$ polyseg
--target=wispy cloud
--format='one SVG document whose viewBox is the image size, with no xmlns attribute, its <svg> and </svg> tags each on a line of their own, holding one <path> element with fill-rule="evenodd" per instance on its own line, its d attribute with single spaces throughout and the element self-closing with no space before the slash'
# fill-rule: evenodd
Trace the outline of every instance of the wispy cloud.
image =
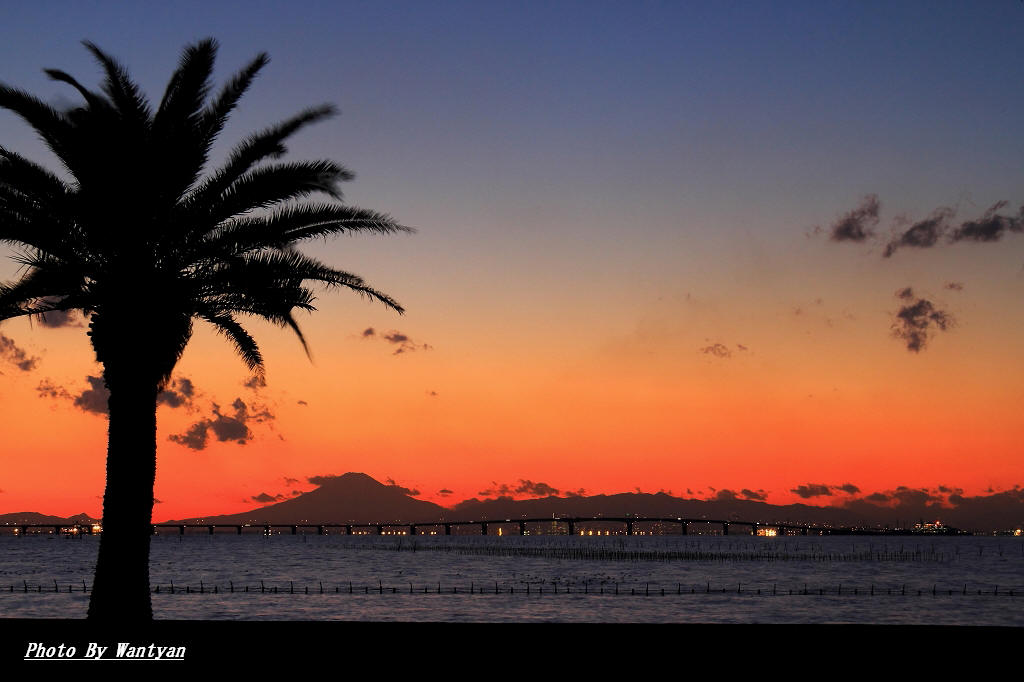
<svg viewBox="0 0 1024 682">
<path fill-rule="evenodd" d="M 392 354 L 395 355 L 421 350 L 431 350 L 432 346 L 426 343 L 417 342 L 411 339 L 407 334 L 394 330 L 384 333 L 377 332 L 374 328 L 370 327 L 365 329 L 361 334 L 361 338 L 370 340 L 374 339 L 383 341 L 391 345 L 396 347 Z"/>
<path fill-rule="evenodd" d="M 874 228 L 878 225 L 880 205 L 877 195 L 871 194 L 864 197 L 860 205 L 846 214 L 837 219 L 829 228 L 831 241 L 845 241 L 862 242 L 874 236 Z"/>
<path fill-rule="evenodd" d="M 26 372 L 34 370 L 38 364 L 41 358 L 31 356 L 24 350 L 16 345 L 12 339 L 0 333 L 0 358 L 12 364 L 20 370 Z"/>
<path fill-rule="evenodd" d="M 893 237 L 887 245 L 882 256 L 889 259 L 897 249 L 906 247 L 927 248 L 934 246 L 946 230 L 948 221 L 954 214 L 954 209 L 946 207 L 938 209 L 928 218 L 913 224 L 903 232 Z"/>
<path fill-rule="evenodd" d="M 1024 207 L 1023 205 L 1016 216 L 1006 216 L 998 213 L 1007 206 L 1008 202 L 1004 200 L 998 202 L 985 211 L 983 215 L 976 220 L 964 222 L 951 233 L 950 241 L 954 243 L 962 241 L 985 242 L 992 242 L 997 241 L 1007 232 L 1024 232 Z"/>
<path fill-rule="evenodd" d="M 929 300 L 916 297 L 909 286 L 896 292 L 896 296 L 904 303 L 896 314 L 892 327 L 892 334 L 905 343 L 908 351 L 917 353 L 924 349 L 936 331 L 945 331 L 955 325 L 955 320 L 949 313 L 940 309 Z"/>
<path fill-rule="evenodd" d="M 733 352 L 725 345 L 721 343 L 715 343 L 699 349 L 701 353 L 711 355 L 720 358 L 730 358 Z"/>
<path fill-rule="evenodd" d="M 413 497 L 417 497 L 421 494 L 420 490 L 401 486 L 392 478 L 389 477 L 385 479 L 385 485 L 396 489 L 406 495 Z"/>
</svg>

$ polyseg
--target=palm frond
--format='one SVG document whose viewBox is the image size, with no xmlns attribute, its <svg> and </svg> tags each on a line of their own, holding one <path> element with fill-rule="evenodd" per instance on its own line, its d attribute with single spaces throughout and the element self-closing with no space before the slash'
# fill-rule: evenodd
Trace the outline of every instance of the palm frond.
<svg viewBox="0 0 1024 682">
<path fill-rule="evenodd" d="M 349 172 L 341 166 L 331 161 L 313 161 L 284 163 L 261 166 L 244 174 L 222 192 L 217 202 L 209 207 L 207 215 L 215 226 L 230 218 L 256 209 L 269 207 L 295 199 L 299 199 L 315 193 L 324 193 L 336 199 L 341 199 L 337 184 L 350 176 Z"/>
<path fill-rule="evenodd" d="M 317 203 L 287 206 L 264 216 L 245 216 L 233 219 L 210 235 L 209 240 L 215 250 L 240 254 L 255 250 L 268 249 L 282 249 L 305 240 L 339 234 L 362 232 L 389 234 L 398 232 L 413 233 L 414 229 L 400 224 L 387 214 L 340 204 Z"/>
<path fill-rule="evenodd" d="M 308 109 L 282 123 L 248 137 L 235 147 L 224 166 L 209 177 L 188 197 L 187 204 L 200 206 L 211 201 L 215 201 L 234 183 L 238 181 L 255 166 L 260 162 L 269 158 L 279 158 L 287 152 L 283 142 L 303 126 L 331 116 L 335 110 L 331 105 L 319 107 Z M 352 179 L 353 175 L 345 169 L 340 169 L 342 177 L 338 181 Z"/>
<path fill-rule="evenodd" d="M 211 324 L 234 345 L 236 350 L 249 369 L 261 377 L 264 375 L 264 364 L 262 355 L 256 342 L 246 330 L 236 321 L 232 315 L 226 313 L 207 311 L 200 309 L 198 315 Z"/>
<path fill-rule="evenodd" d="M 149 103 L 138 87 L 132 80 L 124 67 L 89 41 L 83 41 L 83 45 L 90 51 L 103 68 L 107 77 L 102 87 L 126 123 L 131 123 L 139 127 L 148 127 L 151 117 Z"/>
<path fill-rule="evenodd" d="M 89 107 L 97 109 L 109 108 L 109 104 L 101 97 L 90 91 L 82 85 L 75 79 L 65 72 L 57 69 L 44 69 L 44 72 L 53 80 L 69 84 L 77 90 L 85 100 Z"/>
<path fill-rule="evenodd" d="M 18 115 L 36 131 L 51 150 L 58 156 L 72 174 L 76 166 L 73 131 L 70 123 L 63 114 L 41 100 L 26 92 L 0 84 L 0 108 L 9 110 Z"/>
<path fill-rule="evenodd" d="M 359 276 L 330 267 L 313 258 L 304 255 L 294 250 L 259 252 L 242 256 L 214 269 L 206 279 L 218 293 L 236 291 L 242 288 L 255 288 L 259 290 L 287 287 L 296 288 L 306 281 L 320 283 L 329 288 L 338 287 L 348 288 L 372 300 L 376 300 L 401 314 L 405 311 L 394 299 L 372 288 Z"/>
<path fill-rule="evenodd" d="M 221 131 L 230 113 L 247 90 L 260 70 L 269 63 L 269 56 L 265 53 L 259 53 L 257 57 L 231 79 L 208 105 L 201 114 L 198 128 L 201 136 L 207 146 L 211 144 Z"/>
<path fill-rule="evenodd" d="M 83 289 L 83 280 L 66 271 L 59 268 L 54 269 L 33 267 L 16 282 L 0 285 L 0 320 L 18 316 L 39 314 L 56 310 L 84 309 L 90 307 L 87 294 Z"/>
<path fill-rule="evenodd" d="M 49 200 L 66 195 L 69 188 L 56 175 L 32 161 L 0 145 L 0 184 L 24 195 L 33 197 L 37 200 Z"/>
</svg>

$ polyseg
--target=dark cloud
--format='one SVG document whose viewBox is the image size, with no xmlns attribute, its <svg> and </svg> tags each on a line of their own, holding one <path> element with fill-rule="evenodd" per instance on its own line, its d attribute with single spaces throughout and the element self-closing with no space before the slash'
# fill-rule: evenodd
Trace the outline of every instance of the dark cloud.
<svg viewBox="0 0 1024 682">
<path fill-rule="evenodd" d="M 485 497 L 506 496 L 510 495 L 514 490 L 513 486 L 506 484 L 498 484 L 494 481 L 492 481 L 492 487 L 476 493 L 481 497 Z"/>
<path fill-rule="evenodd" d="M 266 387 L 266 381 L 264 377 L 259 375 L 254 375 L 244 382 L 243 385 L 247 388 L 255 390 Z"/>
<path fill-rule="evenodd" d="M 448 489 L 442 489 L 438 491 L 438 495 L 445 497 L 449 496 L 453 494 L 453 491 Z"/>
<path fill-rule="evenodd" d="M 762 490 L 754 491 L 747 489 L 743 489 L 739 494 L 746 499 L 751 500 L 763 501 L 766 500 L 766 491 Z M 668 492 L 671 494 L 671 491 Z"/>
<path fill-rule="evenodd" d="M 539 482 L 535 483 L 529 480 L 520 479 L 519 483 L 514 492 L 518 494 L 524 494 L 536 497 L 558 496 L 560 491 L 543 482 Z"/>
<path fill-rule="evenodd" d="M 108 404 L 109 392 L 102 377 L 87 376 L 86 379 L 90 386 L 77 396 L 73 397 L 73 404 L 84 411 L 99 414 L 108 414 Z"/>
<path fill-rule="evenodd" d="M 40 382 L 36 389 L 41 396 L 53 399 L 70 400 L 74 406 L 86 412 L 104 415 L 108 414 L 109 392 L 102 377 L 89 375 L 85 378 L 88 386 L 75 396 L 66 389 L 54 383 L 48 378 Z M 195 389 L 193 383 L 188 378 L 179 378 L 173 380 L 167 389 L 157 395 L 156 405 L 167 405 L 173 408 L 184 407 L 191 408 Z"/>
<path fill-rule="evenodd" d="M 80 327 L 84 326 L 80 316 L 74 311 L 66 311 L 54 310 L 34 316 L 42 326 L 50 328 L 73 327 Z"/>
<path fill-rule="evenodd" d="M 16 366 L 19 370 L 27 372 L 34 370 L 37 366 L 40 359 L 36 357 L 29 356 L 27 352 L 17 346 L 13 340 L 0 333 L 0 357 Z"/>
<path fill-rule="evenodd" d="M 581 497 L 585 496 L 586 492 L 585 488 L 580 488 L 574 491 L 565 491 L 564 493 L 566 497 Z"/>
<path fill-rule="evenodd" d="M 191 380 L 186 378 L 179 378 L 172 381 L 169 386 L 157 396 L 157 405 L 165 404 L 173 408 L 184 407 L 192 407 L 192 400 L 195 394 L 195 389 Z"/>
<path fill-rule="evenodd" d="M 380 339 L 392 345 L 397 346 L 393 353 L 395 355 L 421 350 L 431 350 L 433 347 L 426 343 L 421 343 L 413 341 L 408 335 L 398 331 L 393 330 L 383 334 L 377 333 L 372 327 L 364 330 L 361 335 L 363 339 Z"/>
<path fill-rule="evenodd" d="M 481 497 L 507 497 L 511 498 L 517 496 L 542 497 L 563 495 L 568 496 L 582 496 L 586 491 L 581 488 L 576 491 L 562 491 L 543 482 L 534 482 L 528 479 L 519 479 L 516 484 L 499 483 L 492 481 L 492 487 L 476 493 Z"/>
<path fill-rule="evenodd" d="M 875 492 L 862 499 L 877 504 L 886 504 L 891 500 L 890 496 L 879 492 Z"/>
<path fill-rule="evenodd" d="M 947 282 L 944 286 L 945 289 L 956 291 L 962 291 L 964 288 L 964 284 L 960 282 L 950 281 L 952 282 Z"/>
<path fill-rule="evenodd" d="M 37 385 L 36 389 L 40 396 L 53 399 L 60 399 L 73 400 L 73 396 L 63 387 L 55 384 L 49 378 L 45 378 Z"/>
<path fill-rule="evenodd" d="M 300 481 L 301 480 L 285 476 L 287 477 L 283 477 L 283 478 L 285 485 L 295 485 L 300 483 Z"/>
<path fill-rule="evenodd" d="M 798 486 L 790 491 L 795 494 L 804 499 L 821 496 L 832 496 L 833 494 L 830 486 L 823 484 L 818 484 L 811 483 Z"/>
<path fill-rule="evenodd" d="M 892 332 L 895 337 L 901 339 L 906 345 L 909 351 L 917 353 L 925 348 L 934 331 L 946 331 L 955 324 L 954 318 L 947 312 L 937 308 L 932 302 L 921 298 L 915 298 L 912 290 L 908 287 L 895 293 L 897 297 L 909 303 L 901 307 L 892 326 Z"/>
<path fill-rule="evenodd" d="M 439 394 L 435 391 L 432 390 L 427 392 L 427 395 L 431 397 L 437 397 Z"/>
<path fill-rule="evenodd" d="M 308 402 L 300 399 L 300 400 L 297 401 L 297 405 L 308 406 Z"/>
<path fill-rule="evenodd" d="M 169 440 L 176 442 L 189 448 L 195 450 L 201 450 L 205 449 L 208 439 L 208 425 L 206 421 L 201 421 L 193 424 L 184 434 L 177 434 L 169 436 Z"/>
<path fill-rule="evenodd" d="M 1017 216 L 1007 216 L 997 213 L 1007 205 L 1008 201 L 999 201 L 988 209 L 981 217 L 976 220 L 964 222 L 950 234 L 949 241 L 953 243 L 962 241 L 989 242 L 998 241 L 1006 231 L 1021 232 L 1024 228 L 1024 205 L 1020 210 Z"/>
<path fill-rule="evenodd" d="M 905 247 L 928 248 L 935 245 L 946 229 L 948 220 L 954 215 L 954 210 L 950 208 L 939 208 L 930 217 L 914 224 L 899 235 L 893 237 L 884 250 L 883 256 L 889 258 L 897 249 Z"/>
<path fill-rule="evenodd" d="M 314 485 L 321 486 L 332 480 L 340 477 L 339 475 L 330 474 L 326 475 L 319 475 L 310 477 L 306 477 L 308 482 Z"/>
<path fill-rule="evenodd" d="M 880 203 L 876 195 L 871 194 L 864 197 L 860 205 L 834 222 L 830 228 L 830 238 L 834 241 L 847 241 L 862 242 L 875 235 L 873 228 L 879 223 L 879 215 Z"/>
<path fill-rule="evenodd" d="M 860 489 L 856 486 L 850 483 L 847 483 L 835 488 L 847 494 L 852 495 L 859 493 Z"/>
<path fill-rule="evenodd" d="M 732 352 L 724 344 L 716 343 L 702 348 L 699 351 L 705 354 L 709 354 L 721 358 L 726 358 L 731 357 Z"/>
<path fill-rule="evenodd" d="M 195 450 L 202 450 L 207 446 L 210 432 L 221 442 L 231 441 L 243 445 L 255 437 L 248 425 L 250 422 L 259 423 L 273 420 L 274 416 L 263 406 L 254 406 L 254 411 L 250 411 L 249 406 L 238 397 L 232 404 L 234 414 L 223 414 L 218 403 L 213 403 L 212 416 L 200 420 L 191 425 L 185 433 L 168 436 L 170 440 Z"/>
<path fill-rule="evenodd" d="M 942 502 L 943 498 L 928 491 L 923 489 L 914 489 L 903 486 L 900 486 L 890 494 L 890 498 L 903 505 L 914 506 L 920 506 L 935 502 Z"/>
<path fill-rule="evenodd" d="M 749 348 L 745 346 L 742 344 L 737 344 L 737 349 L 740 351 L 747 351 L 748 349 Z"/>
<path fill-rule="evenodd" d="M 54 310 L 31 316 L 31 319 L 36 321 L 44 327 L 50 328 L 71 327 L 83 327 L 83 317 L 78 311 L 70 310 L 66 311 L 62 310 Z M 58 303 L 64 299 L 57 297 L 44 297 L 40 299 L 40 303 L 48 305 L 52 305 Z"/>
<path fill-rule="evenodd" d="M 389 477 L 385 480 L 385 484 L 389 487 L 393 487 L 404 494 L 413 497 L 418 497 L 421 493 L 418 489 L 411 489 L 398 485 L 394 479 Z"/>
</svg>

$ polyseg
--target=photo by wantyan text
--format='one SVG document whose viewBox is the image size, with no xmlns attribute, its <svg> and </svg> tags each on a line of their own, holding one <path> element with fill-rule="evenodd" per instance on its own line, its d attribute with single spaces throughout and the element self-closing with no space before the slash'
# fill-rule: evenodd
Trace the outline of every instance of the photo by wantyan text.
<svg viewBox="0 0 1024 682">
<path fill-rule="evenodd" d="M 105 646 L 95 642 L 90 642 L 81 653 L 77 647 L 64 644 L 48 645 L 41 642 L 30 642 L 27 647 L 24 660 L 43 660 L 104 659 L 108 660 L 121 659 L 185 660 L 186 646 L 159 646 L 155 644 L 133 644 L 126 642 L 118 642 L 115 647 Z"/>
</svg>

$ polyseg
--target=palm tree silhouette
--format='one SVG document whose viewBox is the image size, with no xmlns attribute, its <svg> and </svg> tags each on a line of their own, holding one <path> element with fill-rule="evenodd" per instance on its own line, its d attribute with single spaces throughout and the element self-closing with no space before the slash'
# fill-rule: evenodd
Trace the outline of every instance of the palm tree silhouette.
<svg viewBox="0 0 1024 682">
<path fill-rule="evenodd" d="M 63 164 L 67 180 L 14 152 L 0 146 L 0 242 L 13 246 L 24 269 L 19 280 L 0 285 L 0 319 L 78 309 L 89 317 L 89 335 L 109 393 L 108 450 L 101 539 L 88 615 L 89 619 L 138 621 L 152 619 L 148 568 L 156 460 L 156 402 L 190 338 L 195 318 L 209 323 L 232 344 L 248 368 L 262 377 L 264 362 L 257 344 L 237 318 L 251 315 L 292 329 L 309 352 L 292 312 L 313 309 L 314 295 L 307 283 L 349 288 L 402 314 L 399 304 L 355 275 L 332 268 L 295 250 L 302 240 L 349 232 L 411 232 L 388 215 L 342 204 L 338 185 L 354 175 L 331 161 L 281 162 L 285 140 L 299 129 L 333 114 L 332 106 L 313 107 L 239 142 L 220 169 L 203 175 L 211 149 L 229 115 L 269 58 L 261 53 L 211 97 L 211 75 L 218 44 L 209 38 L 186 48 L 155 112 L 121 65 L 90 42 L 84 43 L 106 73 L 101 92 L 91 92 L 64 71 L 45 70 L 52 79 L 74 86 L 84 101 L 80 107 L 60 111 L 27 93 L 0 84 L 0 106 L 17 114 L 33 128 Z M 315 203 L 307 197 L 321 194 L 331 199 Z"/>
</svg>

